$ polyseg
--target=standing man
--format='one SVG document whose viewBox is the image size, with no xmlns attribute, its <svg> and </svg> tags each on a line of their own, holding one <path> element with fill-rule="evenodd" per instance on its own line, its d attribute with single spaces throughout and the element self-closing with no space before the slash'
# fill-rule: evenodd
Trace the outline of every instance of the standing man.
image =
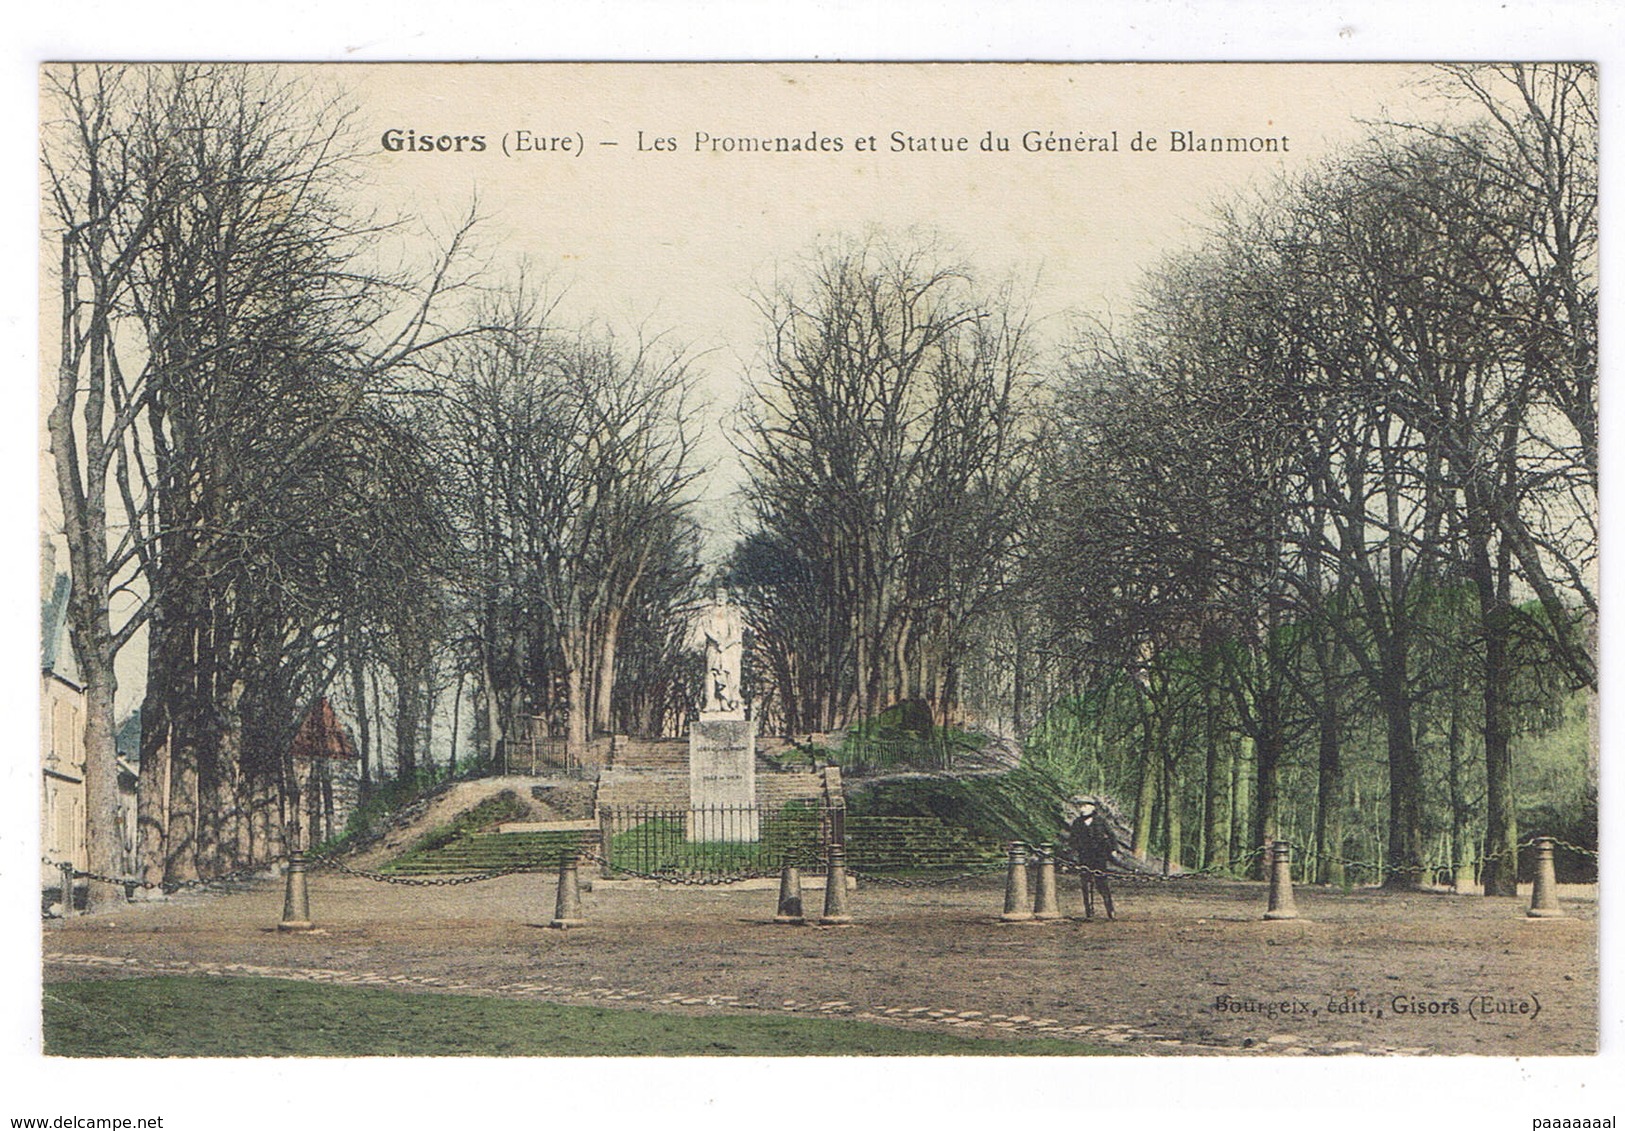
<svg viewBox="0 0 1625 1131">
<path fill-rule="evenodd" d="M 1112 921 L 1115 917 L 1107 871 L 1115 861 L 1118 846 L 1116 836 L 1097 799 L 1086 796 L 1073 797 L 1073 803 L 1080 811 L 1068 830 L 1071 849 L 1080 867 L 1080 878 L 1087 919 L 1094 919 L 1094 894 L 1097 889 L 1102 898 L 1107 919 Z"/>
</svg>

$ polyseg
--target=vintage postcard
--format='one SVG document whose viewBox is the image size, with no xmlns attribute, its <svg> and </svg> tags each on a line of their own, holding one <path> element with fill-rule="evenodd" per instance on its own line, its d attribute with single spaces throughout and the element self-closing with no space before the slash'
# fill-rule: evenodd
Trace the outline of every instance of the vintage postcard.
<svg viewBox="0 0 1625 1131">
<path fill-rule="evenodd" d="M 46 64 L 40 68 L 41 848 L 43 1051 L 49 1057 L 1336 1056 L 1586 1057 L 1598 1051 L 1598 86 L 1591 64 L 1513 60 L 1465 64 Z"/>
</svg>

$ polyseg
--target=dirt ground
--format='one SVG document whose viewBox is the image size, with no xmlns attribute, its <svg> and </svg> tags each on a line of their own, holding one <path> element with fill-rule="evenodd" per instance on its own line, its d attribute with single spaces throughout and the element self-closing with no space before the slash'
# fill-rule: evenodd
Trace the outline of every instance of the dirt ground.
<svg viewBox="0 0 1625 1131">
<path fill-rule="evenodd" d="M 1301 921 L 1265 922 L 1262 885 L 1208 880 L 1118 885 L 1118 921 L 1083 921 L 1077 890 L 1062 892 L 1066 920 L 1041 925 L 1000 923 L 1001 879 L 910 889 L 862 882 L 850 897 L 853 926 L 775 926 L 776 891 L 716 888 L 592 891 L 583 895 L 585 927 L 553 931 L 554 877 L 518 875 L 456 887 L 401 887 L 323 872 L 310 876 L 313 934 L 280 934 L 282 881 L 268 880 L 46 925 L 43 942 L 47 980 L 182 973 L 255 975 L 678 1011 L 773 1011 L 845 1016 L 1011 1037 L 1041 1034 L 1123 1045 L 1131 1051 L 1181 1055 L 1446 1054 L 1512 1055 L 1586 1054 L 1598 1047 L 1596 887 L 1561 887 L 1567 919 L 1528 921 L 1521 901 L 1435 893 L 1297 890 Z M 823 894 L 808 891 L 807 908 L 816 914 Z"/>
</svg>

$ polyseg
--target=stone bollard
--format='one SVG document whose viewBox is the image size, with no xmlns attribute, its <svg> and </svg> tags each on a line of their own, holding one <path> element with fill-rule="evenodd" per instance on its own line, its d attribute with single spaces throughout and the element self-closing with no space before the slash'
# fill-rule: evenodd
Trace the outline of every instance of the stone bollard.
<svg viewBox="0 0 1625 1131">
<path fill-rule="evenodd" d="M 561 853 L 560 859 L 555 912 L 549 926 L 561 929 L 585 925 L 581 904 L 577 853 L 568 850 Z"/>
<path fill-rule="evenodd" d="M 63 862 L 58 865 L 60 876 L 62 918 L 66 919 L 74 915 L 74 865 L 70 862 Z"/>
<path fill-rule="evenodd" d="M 282 919 L 278 926 L 279 931 L 295 932 L 313 930 L 313 924 L 311 920 L 306 873 L 306 865 L 303 852 L 290 852 L 286 873 L 285 901 Z"/>
<path fill-rule="evenodd" d="M 1028 893 L 1026 848 L 1021 842 L 1011 841 L 1009 845 L 1007 879 L 1004 909 L 1000 919 L 1007 922 L 1029 921 L 1034 918 Z"/>
<path fill-rule="evenodd" d="M 1527 912 L 1527 918 L 1538 919 L 1558 918 L 1566 916 L 1556 897 L 1555 848 L 1553 838 L 1547 837 L 1534 838 L 1535 862 L 1533 888 L 1531 905 Z"/>
<path fill-rule="evenodd" d="M 844 845 L 832 843 L 829 847 L 824 910 L 819 921 L 821 925 L 851 924 L 852 919 L 848 905 L 844 851 Z"/>
<path fill-rule="evenodd" d="M 1048 921 L 1062 918 L 1057 896 L 1056 875 L 1056 865 L 1053 844 L 1046 843 L 1037 846 L 1037 869 L 1036 890 L 1033 914 L 1034 919 Z"/>
<path fill-rule="evenodd" d="M 804 916 L 801 883 L 799 868 L 786 860 L 782 867 L 777 911 L 773 921 L 780 924 L 804 924 Z"/>
<path fill-rule="evenodd" d="M 1263 918 L 1267 920 L 1287 920 L 1299 918 L 1293 893 L 1291 871 L 1291 842 L 1278 840 L 1274 843 L 1270 882 L 1268 906 Z"/>
</svg>

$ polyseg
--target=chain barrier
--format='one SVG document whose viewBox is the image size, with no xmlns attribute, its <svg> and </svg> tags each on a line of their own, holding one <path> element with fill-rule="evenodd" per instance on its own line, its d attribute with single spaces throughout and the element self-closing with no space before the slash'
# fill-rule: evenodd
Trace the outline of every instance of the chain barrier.
<svg viewBox="0 0 1625 1131">
<path fill-rule="evenodd" d="M 1162 882 L 1216 875 L 1223 876 L 1242 865 L 1247 864 L 1268 852 L 1270 846 L 1263 844 L 1241 859 L 1222 866 L 1163 874 L 1114 869 L 1095 869 L 1064 855 L 1057 858 L 1058 869 L 1067 874 L 1089 873 L 1134 882 Z M 1315 853 L 1310 851 L 1294 859 L 1294 864 L 1335 863 L 1351 868 L 1361 869 L 1380 875 L 1419 875 L 1442 870 L 1442 865 L 1403 865 L 1379 864 L 1327 853 Z M 1484 854 L 1476 861 L 1481 865 L 1511 853 L 1533 848 L 1539 841 L 1548 840 L 1556 847 L 1596 859 L 1599 851 L 1556 838 L 1531 836 L 1511 847 Z"/>
<path fill-rule="evenodd" d="M 431 877 L 414 877 L 396 876 L 355 868 L 334 856 L 310 857 L 308 863 L 311 868 L 330 868 L 341 873 L 379 883 L 413 887 L 450 887 L 482 882 L 508 875 L 546 871 L 544 858 L 526 864 L 457 876 Z"/>
<path fill-rule="evenodd" d="M 376 882 L 415 887 L 457 886 L 489 880 L 508 875 L 546 870 L 544 861 L 462 876 L 425 878 L 396 876 L 354 868 L 336 857 L 314 856 L 306 859 L 309 870 L 328 868 L 341 873 Z M 185 890 L 195 890 L 262 876 L 275 865 L 288 862 L 285 856 L 261 864 L 205 879 L 153 882 L 112 876 L 75 869 L 74 878 L 141 890 L 162 890 L 167 894 Z"/>
<path fill-rule="evenodd" d="M 876 885 L 904 888 L 934 888 L 983 878 L 1003 872 L 1008 865 L 1003 862 L 989 865 L 980 871 L 960 873 L 941 877 L 919 878 L 896 877 L 862 870 L 847 869 L 848 875 Z"/>
<path fill-rule="evenodd" d="M 161 890 L 170 895 L 179 891 L 205 889 L 212 885 L 232 883 L 260 876 L 276 864 L 284 862 L 285 858 L 277 859 L 208 878 L 177 881 L 144 881 L 129 877 L 117 877 L 75 868 L 73 874 L 75 880 L 83 879 L 93 882 L 146 891 Z M 54 867 L 61 867 L 60 862 L 42 861 Z"/>
<path fill-rule="evenodd" d="M 1224 878 L 1235 878 L 1229 874 L 1234 870 L 1248 864 L 1264 855 L 1270 847 L 1264 844 L 1238 859 L 1219 866 L 1210 866 L 1206 868 L 1164 873 L 1110 868 L 1102 869 L 1086 865 L 1066 854 L 1058 853 L 1055 860 L 1058 871 L 1072 875 L 1089 874 L 1123 881 L 1139 883 L 1161 883 L 1216 876 Z"/>
<path fill-rule="evenodd" d="M 1583 847 L 1557 838 L 1548 838 L 1555 847 L 1565 849 L 1571 852 L 1596 859 L 1600 857 L 1597 849 Z"/>
<path fill-rule="evenodd" d="M 1429 864 L 1407 865 L 1379 864 L 1367 861 L 1361 861 L 1329 853 L 1315 855 L 1311 853 L 1308 858 L 1319 862 L 1334 863 L 1384 876 L 1396 875 L 1419 876 L 1433 872 L 1449 870 L 1449 864 L 1434 865 Z M 1531 836 L 1509 847 L 1485 853 L 1476 858 L 1475 864 L 1482 866 L 1509 854 L 1533 848 L 1539 841 L 1548 840 L 1555 846 L 1583 856 L 1598 859 L 1598 850 L 1581 846 L 1553 837 Z"/>
<path fill-rule="evenodd" d="M 506 876 L 548 870 L 545 858 L 525 864 L 464 875 L 441 877 L 403 877 L 356 868 L 333 856 L 312 856 L 306 861 L 311 869 L 328 869 L 374 882 L 412 887 L 451 887 L 479 883 Z M 1091 874 L 1133 883 L 1162 883 L 1216 876 L 1231 878 L 1231 873 L 1268 853 L 1270 845 L 1262 845 L 1241 858 L 1219 866 L 1165 873 L 1088 866 L 1066 854 L 1057 852 L 1054 861 L 1059 872 L 1071 875 Z M 676 871 L 644 871 L 614 864 L 597 852 L 583 850 L 577 860 L 594 863 L 618 874 L 679 886 L 712 887 L 778 876 L 778 871 L 750 870 L 719 875 Z M 240 881 L 262 875 L 288 858 L 280 858 L 206 879 L 152 882 L 74 869 L 73 878 L 138 890 L 162 890 L 167 894 Z M 849 868 L 848 874 L 869 883 L 898 888 L 932 888 L 981 879 L 1004 872 L 1009 863 L 1002 861 L 977 870 L 930 878 L 908 878 Z M 1384 875 L 1417 875 L 1438 870 L 1441 866 L 1377 864 L 1336 855 L 1311 853 L 1297 862 L 1335 863 Z M 1481 866 L 1506 854 L 1534 847 L 1538 841 L 1549 840 L 1554 846 L 1596 860 L 1599 851 L 1556 838 L 1531 837 L 1511 847 L 1479 856 Z M 41 859 L 43 863 L 59 869 L 62 862 Z"/>
</svg>

